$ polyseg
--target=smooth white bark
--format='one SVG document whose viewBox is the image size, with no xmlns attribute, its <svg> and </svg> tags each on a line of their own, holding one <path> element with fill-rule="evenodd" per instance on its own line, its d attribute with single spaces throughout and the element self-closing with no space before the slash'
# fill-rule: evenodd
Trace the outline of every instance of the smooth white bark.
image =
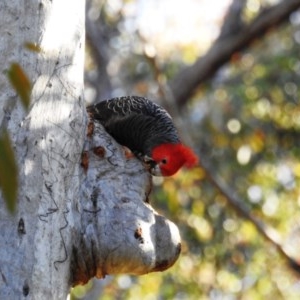
<svg viewBox="0 0 300 300">
<path fill-rule="evenodd" d="M 6 0 L 0 2 L 0 48 L 2 68 L 0 81 L 1 91 L 0 99 L 1 125 L 8 128 L 14 144 L 19 167 L 19 186 L 18 209 L 14 216 L 10 216 L 1 200 L 0 224 L 1 228 L 0 243 L 1 247 L 0 260 L 0 299 L 64 299 L 69 291 L 70 283 L 70 256 L 68 256 L 71 235 L 66 231 L 70 212 L 71 202 L 80 195 L 75 191 L 79 188 L 80 154 L 84 141 L 86 119 L 82 95 L 83 85 L 84 29 L 84 1 L 61 0 L 43 1 L 30 0 L 26 1 Z M 3 71 L 8 68 L 12 62 L 17 62 L 27 74 L 32 83 L 31 105 L 28 113 L 24 111 L 16 93 L 10 86 Z M 29 51 L 24 45 L 29 42 L 40 47 L 40 52 Z M 20 224 L 24 224 L 24 229 L 20 230 Z"/>
<path fill-rule="evenodd" d="M 87 116 L 82 95 L 83 84 L 84 30 L 84 0 L 78 0 L 25 0 L 5 0 L 0 2 L 0 49 L 1 57 L 0 88 L 0 125 L 9 129 L 19 167 L 18 207 L 14 216 L 9 215 L 0 194 L 0 299 L 65 299 L 71 286 L 85 282 L 94 276 L 101 278 L 108 274 L 128 273 L 143 274 L 153 271 L 161 271 L 171 266 L 178 257 L 180 250 L 180 239 L 177 226 L 156 213 L 147 202 L 151 187 L 151 177 L 140 162 L 134 158 L 126 159 L 123 148 L 114 142 L 99 124 L 95 124 L 94 135 L 87 136 Z M 13 61 L 19 63 L 30 79 L 33 85 L 30 110 L 24 111 L 16 93 L 8 83 L 5 72 Z M 40 46 L 41 52 L 28 51 L 23 45 L 28 42 Z M 84 169 L 81 165 L 83 149 L 90 161 Z"/>
<path fill-rule="evenodd" d="M 119 145 L 104 131 L 102 126 L 96 123 L 93 136 L 87 139 L 85 150 L 89 159 L 88 168 L 80 186 L 80 203 L 74 202 L 74 215 L 75 223 L 79 225 L 80 230 L 75 231 L 72 240 L 73 245 L 72 254 L 72 264 L 73 284 L 84 283 L 93 276 L 102 278 L 107 274 L 114 274 L 127 273 L 139 275 L 155 271 L 162 271 L 173 265 L 180 252 L 180 237 L 177 227 L 171 222 L 156 213 L 148 202 L 153 178 L 140 161 L 135 158 L 126 158 L 124 149 Z"/>
</svg>

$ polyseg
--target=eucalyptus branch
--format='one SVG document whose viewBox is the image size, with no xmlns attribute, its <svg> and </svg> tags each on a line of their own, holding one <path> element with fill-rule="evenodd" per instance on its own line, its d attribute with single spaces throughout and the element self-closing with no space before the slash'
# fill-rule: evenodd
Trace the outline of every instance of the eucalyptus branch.
<svg viewBox="0 0 300 300">
<path fill-rule="evenodd" d="M 300 0 L 285 0 L 267 9 L 263 9 L 251 23 L 239 27 L 237 32 L 233 31 L 229 31 L 220 35 L 206 53 L 202 56 L 192 65 L 187 67 L 178 73 L 176 77 L 171 80 L 169 84 L 178 105 L 181 108 L 188 102 L 190 97 L 200 85 L 213 76 L 224 64 L 228 62 L 233 54 L 242 50 L 250 45 L 255 40 L 261 38 L 267 33 L 269 29 L 273 29 L 284 23 L 294 11 L 300 7 Z"/>
</svg>

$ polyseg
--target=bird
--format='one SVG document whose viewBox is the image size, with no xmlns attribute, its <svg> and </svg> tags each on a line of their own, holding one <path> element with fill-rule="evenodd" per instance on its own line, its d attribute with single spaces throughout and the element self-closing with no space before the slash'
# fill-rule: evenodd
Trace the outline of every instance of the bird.
<svg viewBox="0 0 300 300">
<path fill-rule="evenodd" d="M 198 162 L 198 158 L 192 149 L 182 143 L 180 139 L 176 128 L 169 113 L 163 107 L 144 97 L 136 96 L 125 96 L 101 101 L 87 107 L 87 111 L 92 120 L 101 123 L 105 129 L 119 144 L 128 148 L 134 155 L 145 163 L 149 168 L 149 172 L 155 176 L 172 176 L 182 167 L 193 168 Z"/>
</svg>

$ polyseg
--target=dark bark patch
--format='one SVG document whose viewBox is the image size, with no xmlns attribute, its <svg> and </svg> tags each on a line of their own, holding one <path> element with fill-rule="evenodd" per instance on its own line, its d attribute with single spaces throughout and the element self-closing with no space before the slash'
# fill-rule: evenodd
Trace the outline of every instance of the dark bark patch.
<svg viewBox="0 0 300 300">
<path fill-rule="evenodd" d="M 23 218 L 20 218 L 18 225 L 18 233 L 21 234 L 26 234 L 25 225 Z"/>
<path fill-rule="evenodd" d="M 83 151 L 81 155 L 81 165 L 85 173 L 86 173 L 88 168 L 89 162 L 89 158 L 88 151 Z"/>
<path fill-rule="evenodd" d="M 105 155 L 105 148 L 101 147 L 103 146 L 100 146 L 93 148 L 93 153 L 97 156 L 101 158 L 103 158 Z"/>
<path fill-rule="evenodd" d="M 92 137 L 92 136 L 94 132 L 94 124 L 93 122 L 89 122 L 87 128 L 87 137 L 90 137 L 88 138 Z"/>
<path fill-rule="evenodd" d="M 139 227 L 135 230 L 134 235 L 134 236 L 142 245 L 144 242 L 144 240 L 142 236 L 142 229 L 143 228 Z"/>
<path fill-rule="evenodd" d="M 23 294 L 26 298 L 28 296 L 29 292 L 30 288 L 29 290 L 29 286 L 27 282 L 25 280 L 23 287 Z"/>
</svg>

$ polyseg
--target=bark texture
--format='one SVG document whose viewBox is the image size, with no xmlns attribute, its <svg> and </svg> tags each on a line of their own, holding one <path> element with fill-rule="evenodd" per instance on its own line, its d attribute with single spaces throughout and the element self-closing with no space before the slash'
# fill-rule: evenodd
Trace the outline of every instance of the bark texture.
<svg viewBox="0 0 300 300">
<path fill-rule="evenodd" d="M 179 255 L 181 246 L 179 233 L 177 228 L 174 224 L 155 212 L 149 203 L 149 195 L 151 191 L 152 177 L 140 161 L 133 157 L 128 158 L 125 150 L 113 140 L 103 129 L 102 125 L 95 123 L 93 134 L 87 139 L 84 154 L 89 166 L 84 167 L 86 175 L 82 177 L 80 188 L 80 203 L 74 203 L 74 217 L 77 228 L 73 233 L 72 264 L 73 284 L 85 283 L 92 277 L 102 278 L 107 274 L 114 274 L 127 273 L 139 275 L 155 271 L 162 271 L 173 265 Z"/>
<path fill-rule="evenodd" d="M 72 285 L 85 282 L 94 276 L 101 278 L 107 274 L 128 273 L 139 274 L 163 270 L 175 263 L 180 251 L 180 239 L 177 227 L 154 211 L 147 202 L 151 185 L 151 178 L 141 163 L 135 159 L 126 159 L 123 149 L 106 134 L 101 126 L 96 124 L 93 133 L 87 132 L 87 116 L 82 95 L 83 83 L 84 31 L 84 1 L 62 0 L 31 0 L 25 1 L 5 0 L 0 2 L 0 50 L 3 58 L 0 75 L 0 125 L 9 129 L 19 168 L 18 208 L 14 215 L 8 214 L 0 193 L 0 299 L 65 299 Z M 5 72 L 12 62 L 17 62 L 27 74 L 32 83 L 31 105 L 28 113 L 23 109 L 16 93 L 9 85 Z M 24 45 L 29 43 L 40 47 L 40 52 L 28 51 Z"/>
<path fill-rule="evenodd" d="M 70 281 L 69 263 L 67 255 L 71 237 L 65 230 L 71 203 L 74 197 L 80 197 L 73 192 L 72 187 L 79 185 L 79 154 L 83 146 L 85 129 L 85 112 L 82 98 L 83 76 L 84 24 L 84 1 L 15 1 L 1 1 L 0 7 L 1 49 L 2 57 L 0 117 L 1 126 L 8 128 L 14 146 L 19 168 L 18 209 L 13 217 L 8 213 L 1 198 L 0 225 L 1 230 L 0 241 L 1 246 L 0 271 L 0 299 L 64 299 L 69 291 Z M 31 106 L 28 113 L 24 111 L 16 93 L 10 86 L 4 72 L 12 62 L 18 63 L 32 82 Z M 38 52 L 30 51 L 25 47 L 28 43 L 37 45 L 42 49 Z M 69 16 L 66 23 L 66 9 Z"/>
</svg>

